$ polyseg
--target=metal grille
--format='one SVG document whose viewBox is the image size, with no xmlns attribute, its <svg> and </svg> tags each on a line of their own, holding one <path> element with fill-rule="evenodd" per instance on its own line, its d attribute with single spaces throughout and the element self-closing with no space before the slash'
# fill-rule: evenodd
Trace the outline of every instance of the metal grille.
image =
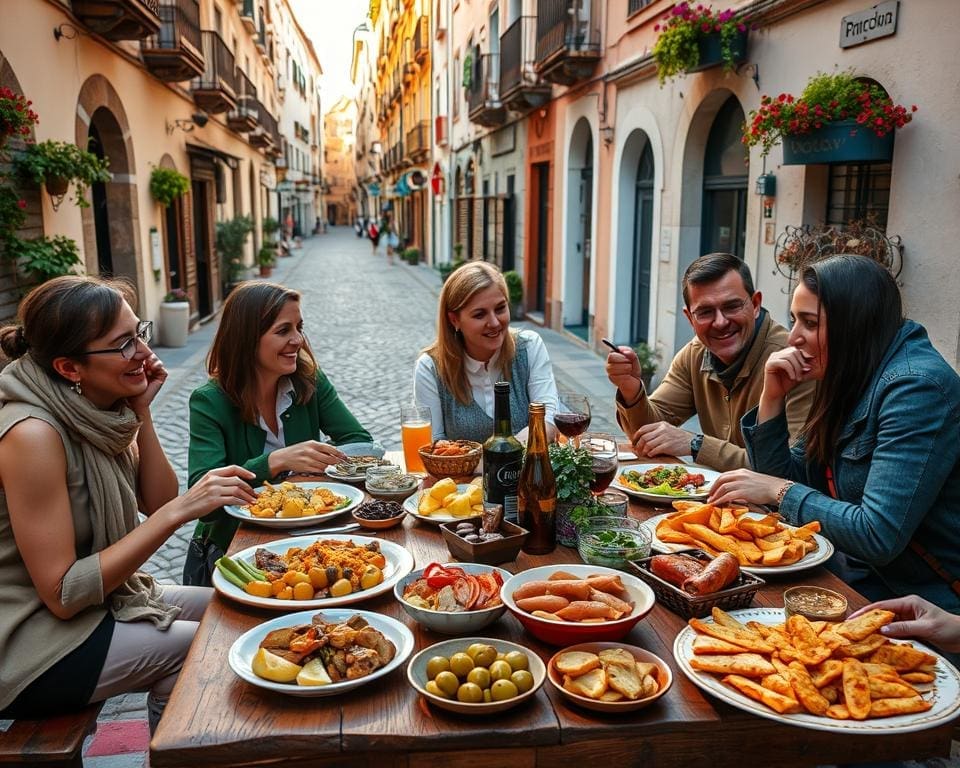
<svg viewBox="0 0 960 768">
<path fill-rule="evenodd" d="M 652 0 L 628 0 L 628 16 L 633 14 L 645 7 L 651 4 Z"/>
<path fill-rule="evenodd" d="M 868 222 L 882 231 L 886 230 L 888 214 L 891 180 L 891 163 L 860 163 L 847 165 L 839 164 L 829 166 L 829 180 L 826 219 L 827 224 L 841 227 L 852 221 Z"/>
</svg>

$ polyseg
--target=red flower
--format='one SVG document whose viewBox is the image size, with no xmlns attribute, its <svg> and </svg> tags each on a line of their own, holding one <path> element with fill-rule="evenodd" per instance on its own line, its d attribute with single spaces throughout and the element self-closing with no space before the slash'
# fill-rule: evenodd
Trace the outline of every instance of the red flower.
<svg viewBox="0 0 960 768">
<path fill-rule="evenodd" d="M 23 199 L 19 199 L 17 202 L 18 207 L 22 210 L 26 209 L 27 205 L 26 201 Z"/>
</svg>

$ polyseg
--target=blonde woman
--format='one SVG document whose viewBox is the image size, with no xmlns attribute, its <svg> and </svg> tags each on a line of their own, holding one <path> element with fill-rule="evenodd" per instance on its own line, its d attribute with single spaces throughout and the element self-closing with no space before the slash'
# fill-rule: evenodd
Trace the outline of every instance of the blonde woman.
<svg viewBox="0 0 960 768">
<path fill-rule="evenodd" d="M 526 440 L 529 402 L 546 403 L 548 439 L 554 439 L 556 432 L 553 421 L 558 402 L 557 390 L 547 350 L 538 334 L 530 330 L 514 331 L 510 327 L 508 290 L 503 276 L 495 266 L 485 262 L 470 262 L 455 270 L 445 282 L 440 296 L 436 340 L 420 354 L 415 367 L 414 394 L 417 405 L 431 407 L 434 438 L 485 440 L 493 433 L 494 384 L 501 380 L 511 382 L 510 404 L 512 429 L 521 441 Z"/>
</svg>

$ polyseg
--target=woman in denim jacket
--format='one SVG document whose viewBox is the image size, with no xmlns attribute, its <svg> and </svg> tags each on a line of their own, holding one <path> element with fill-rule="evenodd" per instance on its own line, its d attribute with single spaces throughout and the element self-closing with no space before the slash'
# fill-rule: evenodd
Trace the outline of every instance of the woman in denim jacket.
<svg viewBox="0 0 960 768">
<path fill-rule="evenodd" d="M 871 599 L 916 593 L 951 612 L 960 613 L 960 445 L 960 377 L 930 343 L 924 327 L 903 318 L 900 293 L 892 276 L 879 264 L 862 256 L 838 255 L 806 267 L 792 299 L 790 345 L 767 359 L 761 402 L 740 421 L 752 470 L 738 470 L 723 474 L 713 485 L 710 502 L 738 501 L 777 505 L 788 523 L 798 525 L 819 520 L 824 535 L 837 546 L 838 556 L 828 565 L 848 582 Z M 799 382 L 812 379 L 820 383 L 802 437 L 790 448 L 783 403 L 786 395 Z"/>
</svg>

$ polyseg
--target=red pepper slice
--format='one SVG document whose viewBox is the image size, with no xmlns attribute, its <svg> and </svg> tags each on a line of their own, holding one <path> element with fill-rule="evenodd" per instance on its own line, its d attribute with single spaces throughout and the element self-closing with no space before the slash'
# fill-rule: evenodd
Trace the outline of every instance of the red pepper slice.
<svg viewBox="0 0 960 768">
<path fill-rule="evenodd" d="M 466 574 L 457 579 L 453 585 L 454 593 L 458 603 L 468 610 L 472 610 L 476 608 L 479 601 L 481 590 L 480 585 L 476 577 Z"/>
<path fill-rule="evenodd" d="M 464 571 L 459 568 L 446 568 L 438 563 L 430 563 L 424 570 L 424 577 L 431 588 L 440 589 L 445 586 L 453 584 L 456 580 L 464 575 Z"/>
</svg>

